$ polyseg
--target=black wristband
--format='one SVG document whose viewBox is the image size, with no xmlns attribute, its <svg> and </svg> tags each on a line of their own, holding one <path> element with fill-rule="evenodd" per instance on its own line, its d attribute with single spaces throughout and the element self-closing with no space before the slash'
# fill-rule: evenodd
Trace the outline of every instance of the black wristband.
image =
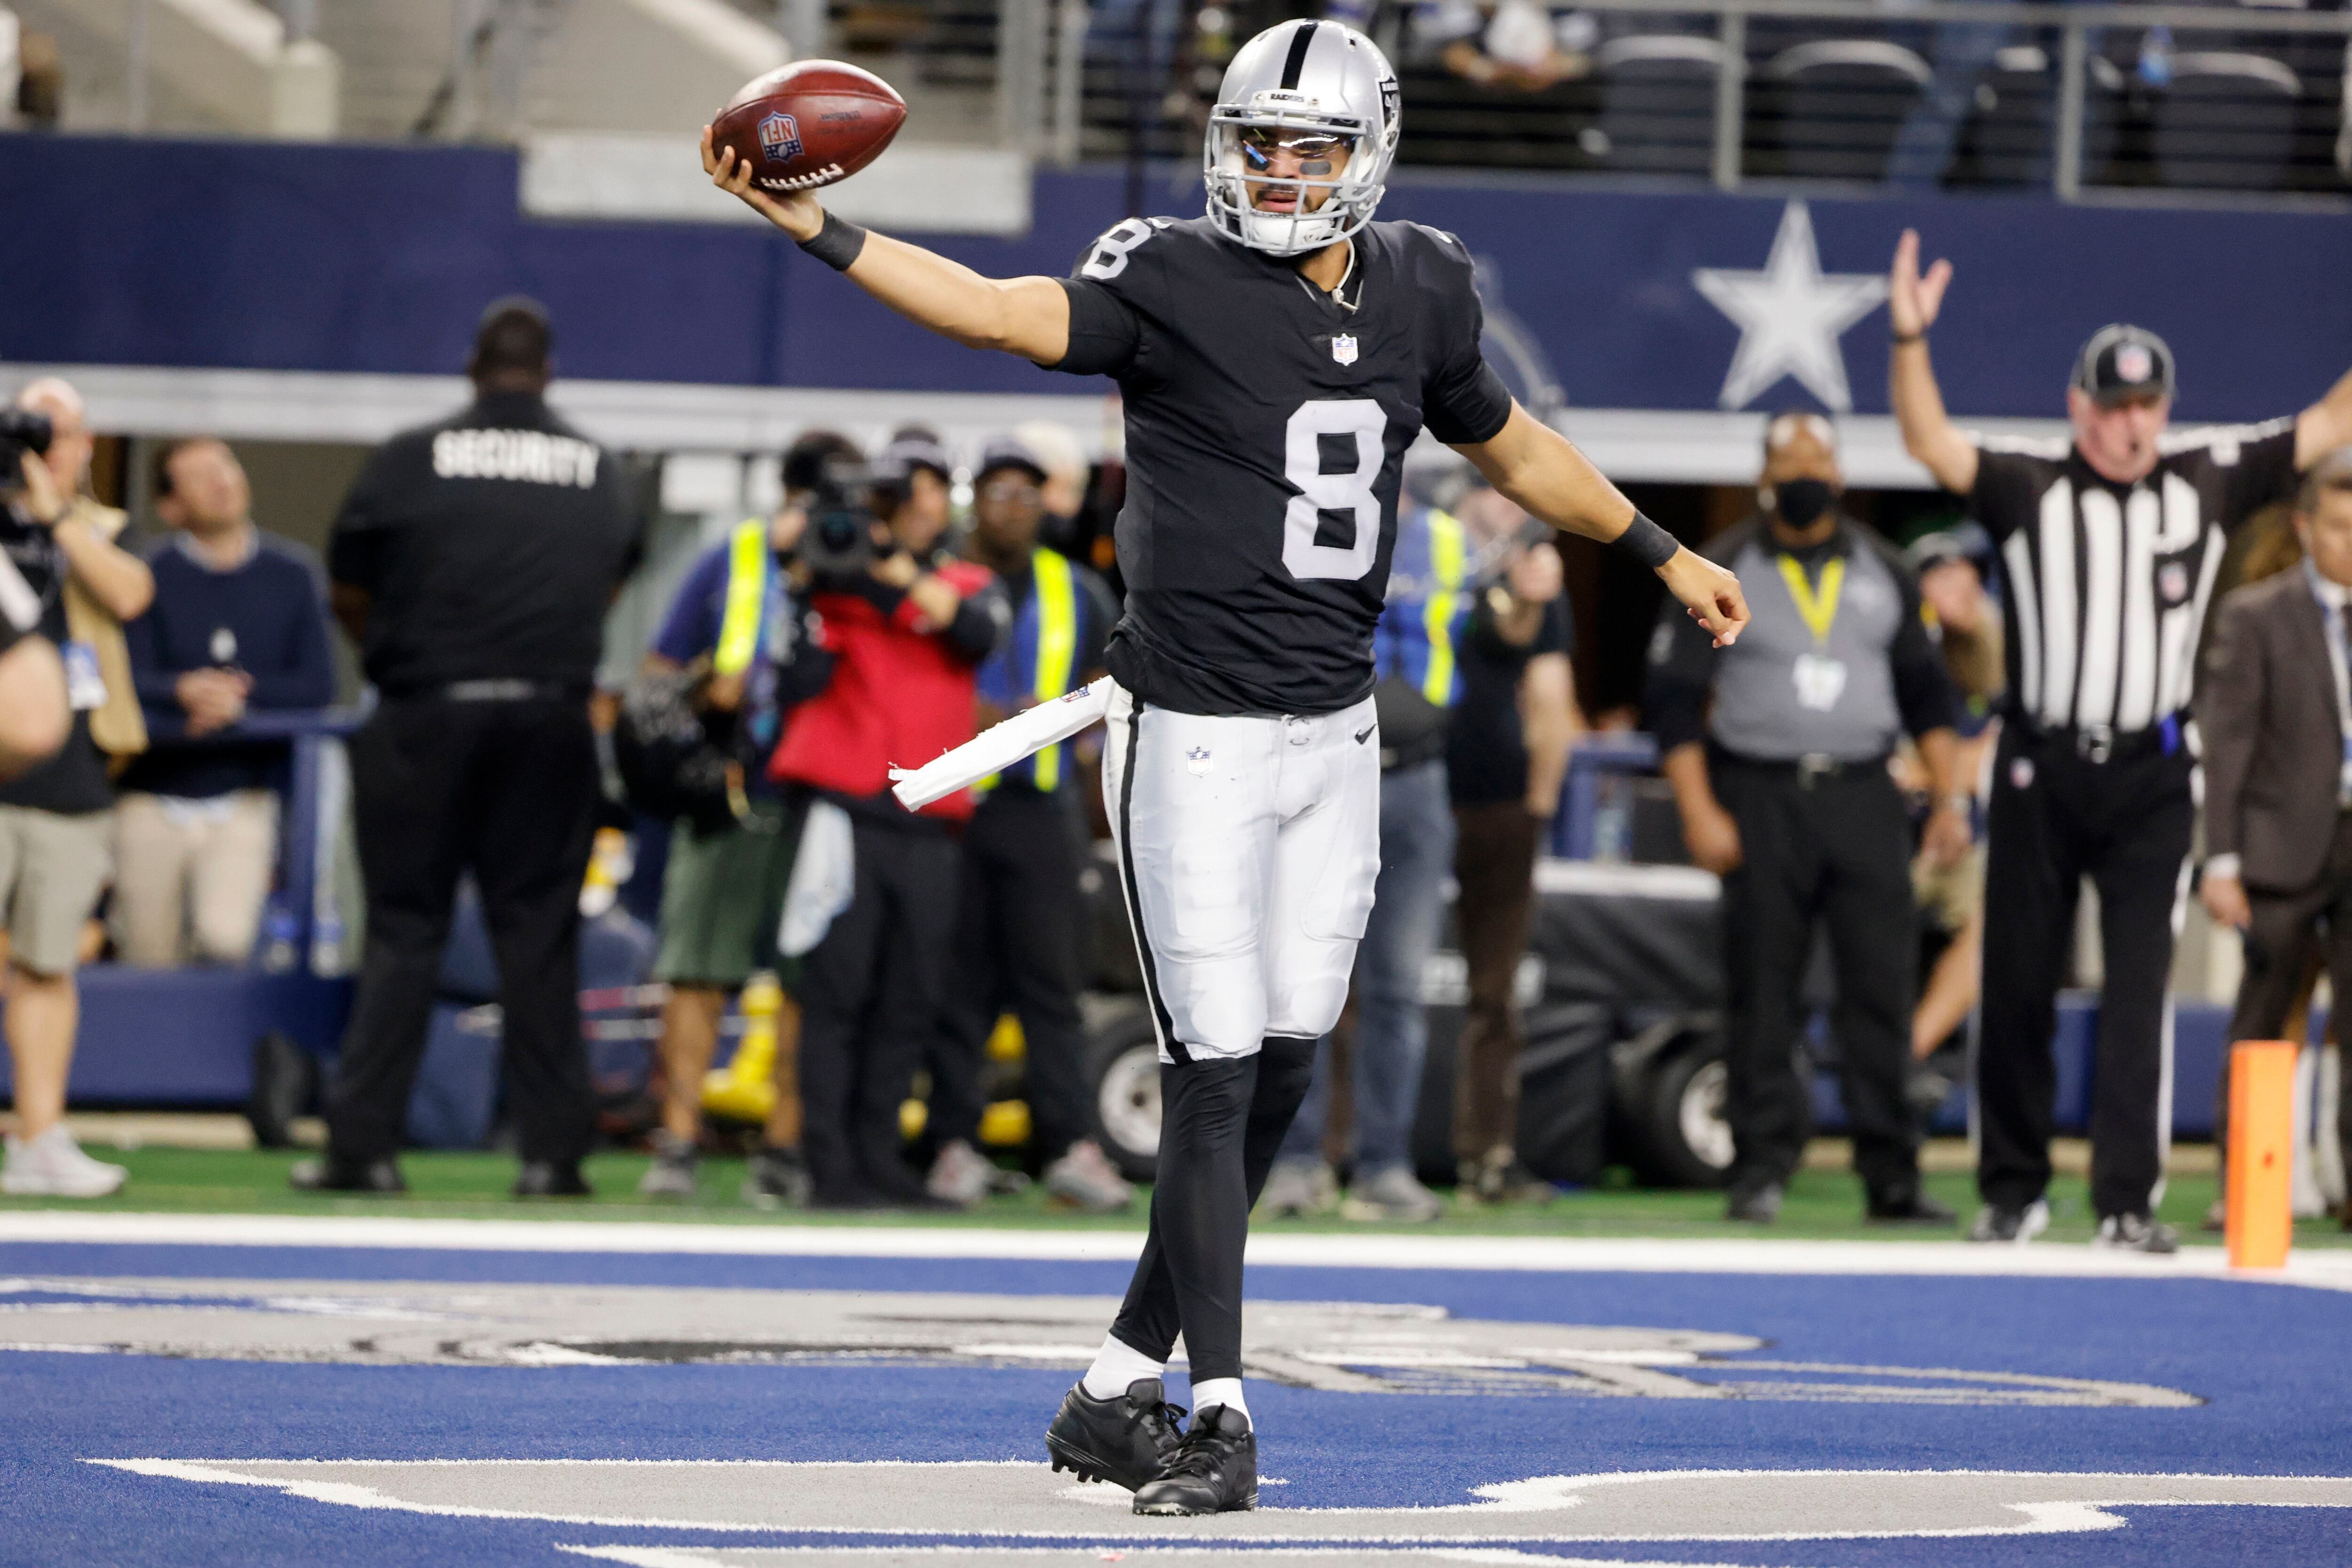
<svg viewBox="0 0 2352 1568">
<path fill-rule="evenodd" d="M 1923 330 L 1906 335 L 1899 332 L 1890 332 L 1891 342 L 1898 347 L 1925 341 L 1926 334 Z"/>
<path fill-rule="evenodd" d="M 810 238 L 797 242 L 799 248 L 837 271 L 846 271 L 860 256 L 866 238 L 866 230 L 845 221 L 828 210 L 820 231 Z"/>
<path fill-rule="evenodd" d="M 1616 547 L 1654 571 L 1672 559 L 1681 547 L 1672 535 L 1637 510 L 1630 524 L 1613 542 Z"/>
</svg>

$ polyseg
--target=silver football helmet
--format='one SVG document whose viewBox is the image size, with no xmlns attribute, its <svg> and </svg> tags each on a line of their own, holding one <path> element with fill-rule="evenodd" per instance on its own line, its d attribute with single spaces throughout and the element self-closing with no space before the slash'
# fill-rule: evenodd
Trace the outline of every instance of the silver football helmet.
<svg viewBox="0 0 2352 1568">
<path fill-rule="evenodd" d="M 1237 52 L 1225 74 L 1206 129 L 1203 159 L 1208 215 L 1228 236 L 1252 248 L 1276 256 L 1297 256 L 1318 250 L 1360 231 L 1373 217 L 1397 149 L 1400 125 L 1398 78 L 1381 50 L 1364 35 L 1338 22 L 1308 20 L 1282 23 L 1255 36 Z M 1251 203 L 1250 184 L 1265 183 L 1270 149 L 1278 142 L 1297 144 L 1307 142 L 1300 176 L 1275 182 L 1298 190 L 1294 211 L 1262 211 Z M 1321 138 L 1339 139 L 1350 148 L 1344 166 L 1328 177 L 1330 162 L 1311 156 Z M 1307 210 L 1316 191 L 1328 193 L 1320 207 Z"/>
</svg>

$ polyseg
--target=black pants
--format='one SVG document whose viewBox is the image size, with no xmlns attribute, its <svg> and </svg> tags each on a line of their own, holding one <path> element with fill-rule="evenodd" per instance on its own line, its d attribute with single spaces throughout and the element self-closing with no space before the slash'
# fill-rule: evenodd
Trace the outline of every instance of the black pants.
<svg viewBox="0 0 2352 1568">
<path fill-rule="evenodd" d="M 798 1067 L 804 1120 L 803 1147 L 820 1199 L 839 1201 L 874 1194 L 904 1199 L 919 1191 L 900 1158 L 899 1111 L 945 999 L 944 977 L 957 915 L 958 843 L 940 824 L 925 821 L 890 826 L 852 810 L 855 869 L 853 899 L 803 962 L 798 997 L 803 1010 Z"/>
<path fill-rule="evenodd" d="M 2251 923 L 2243 936 L 2245 967 L 2230 1028 L 2230 1041 L 2280 1040 L 2315 953 L 2323 953 L 2333 995 L 2347 999 L 2335 1003 L 2336 1019 L 2352 1019 L 2352 812 L 2339 815 L 2321 875 L 2311 886 L 2292 894 L 2248 887 Z M 2215 1145 L 2225 1153 L 2230 1119 L 2230 1056 L 2224 1055 L 2216 1100 Z M 2341 1074 L 2337 1134 L 2352 1167 L 2352 1071 Z M 2352 1044 L 2352 1033 L 2339 1025 L 2334 1030 L 2340 1052 Z"/>
<path fill-rule="evenodd" d="M 479 703 L 426 699 L 387 701 L 350 740 L 356 837 L 366 892 L 366 945 L 355 1003 L 327 1100 L 331 1146 L 337 1160 L 373 1161 L 396 1153 L 435 1000 L 459 874 L 472 871 L 500 973 L 506 1096 L 526 1160 L 567 1161 L 586 1154 L 593 1134 L 593 1109 L 578 1010 L 579 895 L 589 856 L 598 793 L 598 768 L 584 702 L 554 699 Z"/>
<path fill-rule="evenodd" d="M 931 1052 L 931 1124 L 940 1138 L 975 1142 L 983 1109 L 984 1046 L 999 1014 L 1011 1010 L 1021 1021 L 1026 1049 L 1025 1094 L 1033 1120 L 1034 1149 L 1042 1160 L 1055 1160 L 1089 1132 L 1080 1010 L 1082 917 L 1080 825 L 1066 799 L 1009 784 L 991 793 L 979 808 L 962 839 L 961 906 L 949 999 Z"/>
<path fill-rule="evenodd" d="M 1717 752 L 1710 758 L 1714 789 L 1738 825 L 1744 860 L 1723 882 L 1729 1081 L 1725 1109 L 1735 1138 L 1734 1186 L 1786 1181 L 1801 1157 L 1809 1090 L 1796 1061 L 1806 1011 L 1801 992 L 1816 921 L 1825 922 L 1838 979 L 1832 1023 L 1843 1061 L 1842 1089 L 1858 1173 L 1873 1193 L 1915 1185 L 1919 1128 L 1905 1095 L 1917 964 L 1908 822 L 1900 795 L 1883 767 L 1867 763 L 1828 775 L 1802 777 L 1791 767 L 1748 763 Z"/>
<path fill-rule="evenodd" d="M 2015 1209 L 2042 1197 L 2052 1175 L 2048 1151 L 2053 1110 L 2055 999 L 2070 958 L 2080 881 L 2089 875 L 2099 892 L 2105 976 L 2092 1079 L 2092 1199 L 2098 1217 L 2150 1213 L 2160 1183 L 2170 1108 L 2167 988 L 2194 817 L 2189 757 L 2150 747 L 2096 762 L 2082 755 L 2071 737 L 2022 735 L 2013 727 L 2003 733 L 1997 754 L 1990 813 L 1981 1006 L 1975 1070 L 1979 1139 L 1979 1187 L 1987 1203 Z"/>
</svg>

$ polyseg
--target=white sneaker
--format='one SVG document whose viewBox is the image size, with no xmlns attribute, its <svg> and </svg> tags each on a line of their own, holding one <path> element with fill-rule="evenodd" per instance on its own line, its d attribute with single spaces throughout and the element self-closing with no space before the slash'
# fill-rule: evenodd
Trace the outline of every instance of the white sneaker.
<svg viewBox="0 0 2352 1568">
<path fill-rule="evenodd" d="M 1337 1204 L 1337 1180 L 1329 1166 L 1318 1160 L 1278 1159 L 1270 1172 L 1256 1207 L 1269 1217 L 1313 1216 L 1328 1212 Z"/>
<path fill-rule="evenodd" d="M 975 1206 L 990 1195 L 995 1167 L 962 1139 L 950 1142 L 940 1150 L 926 1178 L 925 1190 L 931 1197 L 966 1207 Z"/>
<path fill-rule="evenodd" d="M 1044 1184 L 1050 1197 L 1090 1212 L 1114 1212 L 1125 1209 L 1132 1202 L 1132 1189 L 1092 1140 L 1084 1140 L 1073 1145 L 1063 1156 L 1045 1168 Z"/>
<path fill-rule="evenodd" d="M 28 1144 L 11 1134 L 5 1139 L 5 1164 L 0 1166 L 0 1192 L 11 1196 L 39 1196 L 74 1197 L 97 1197 L 110 1195 L 121 1187 L 129 1174 L 124 1167 L 98 1161 L 82 1153 L 64 1126 L 58 1124 Z"/>
<path fill-rule="evenodd" d="M 1353 1186 L 1340 1209 L 1342 1218 L 1357 1221 L 1399 1220 L 1423 1224 L 1442 1218 L 1446 1210 L 1444 1201 L 1421 1183 L 1411 1170 L 1403 1166 L 1391 1166 L 1374 1174 L 1370 1180 Z"/>
</svg>

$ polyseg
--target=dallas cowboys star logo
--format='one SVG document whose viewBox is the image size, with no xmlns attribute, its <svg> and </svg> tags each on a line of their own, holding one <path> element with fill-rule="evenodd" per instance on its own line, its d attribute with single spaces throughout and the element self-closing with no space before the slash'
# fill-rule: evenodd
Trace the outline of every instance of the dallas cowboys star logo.
<svg viewBox="0 0 2352 1568">
<path fill-rule="evenodd" d="M 1879 275 L 1823 275 L 1806 204 L 1793 200 L 1787 204 L 1763 271 L 1695 268 L 1693 286 L 1740 328 L 1742 336 L 1718 400 L 1724 409 L 1742 409 L 1785 376 L 1792 376 L 1827 407 L 1840 413 L 1851 411 L 1852 399 L 1840 344 L 1842 334 L 1879 305 L 1886 294 L 1886 280 Z"/>
</svg>

